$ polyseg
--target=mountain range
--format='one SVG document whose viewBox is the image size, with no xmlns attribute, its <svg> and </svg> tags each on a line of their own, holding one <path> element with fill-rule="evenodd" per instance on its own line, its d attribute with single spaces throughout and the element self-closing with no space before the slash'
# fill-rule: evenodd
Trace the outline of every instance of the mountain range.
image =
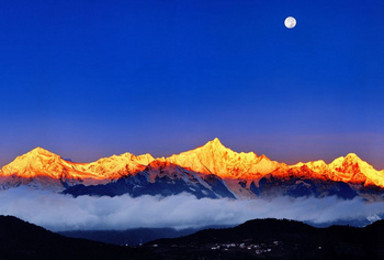
<svg viewBox="0 0 384 260">
<path fill-rule="evenodd" d="M 312 196 L 321 197 L 334 195 L 348 199 L 359 196 L 369 199 L 383 199 L 384 170 L 377 170 L 372 166 L 353 153 L 337 158 L 328 164 L 322 160 L 291 165 L 271 160 L 264 155 L 258 155 L 254 152 L 238 153 L 226 147 L 216 138 L 202 146 L 192 150 L 166 157 L 154 158 L 151 154 L 135 155 L 129 153 L 103 158 L 91 163 L 77 163 L 66 160 L 58 155 L 39 147 L 18 157 L 14 160 L 0 169 L 0 189 L 7 189 L 23 185 L 39 189 L 46 189 L 77 196 L 82 195 L 113 196 L 127 194 L 134 196 L 140 196 L 145 194 L 169 196 L 183 192 L 192 194 L 199 198 L 207 197 L 212 198 L 251 198 L 280 195 L 285 195 L 297 197 L 304 196 Z"/>
</svg>

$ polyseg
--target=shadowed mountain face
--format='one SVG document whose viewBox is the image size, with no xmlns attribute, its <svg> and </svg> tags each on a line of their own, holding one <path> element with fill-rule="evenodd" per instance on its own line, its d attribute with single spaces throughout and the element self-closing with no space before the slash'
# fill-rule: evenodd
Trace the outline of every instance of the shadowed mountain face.
<svg viewBox="0 0 384 260">
<path fill-rule="evenodd" d="M 152 254 L 146 253 L 142 250 L 135 249 L 124 247 L 120 247 L 82 239 L 67 238 L 44 229 L 11 216 L 0 216 L 0 259 L 142 259 L 151 258 Z"/>
<path fill-rule="evenodd" d="M 384 259 L 384 235 L 384 221 L 377 222 L 364 228 L 355 228 L 347 226 L 332 226 L 328 228 L 316 228 L 296 221 L 268 219 L 262 220 L 252 220 L 233 228 L 221 229 L 211 229 L 200 231 L 192 235 L 174 239 L 161 239 L 146 244 L 143 248 L 150 248 L 157 252 L 170 259 L 275 259 Z"/>
<path fill-rule="evenodd" d="M 64 194 L 70 194 L 74 196 L 86 195 L 109 196 L 114 196 L 126 194 L 129 194 L 134 197 L 145 195 L 160 195 L 165 196 L 176 195 L 185 192 L 193 194 L 198 198 L 219 198 L 223 197 L 232 198 L 236 198 L 225 185 L 222 179 L 212 174 L 208 175 L 188 171 L 176 165 L 173 165 L 169 167 L 158 166 L 155 170 L 159 172 L 153 177 L 152 176 L 153 173 L 151 167 L 135 175 L 130 175 L 109 183 L 108 184 L 90 185 L 86 186 L 82 184 L 71 186 L 64 190 Z M 153 180 L 150 181 L 151 176 Z"/>
<path fill-rule="evenodd" d="M 0 188 L 5 189 L 24 185 L 40 189 L 47 189 L 76 196 L 83 195 L 112 196 L 129 194 L 135 197 L 147 194 L 168 196 L 184 192 L 192 194 L 199 198 L 249 198 L 285 195 L 296 197 L 305 196 L 325 197 L 334 195 L 347 199 L 359 196 L 382 199 L 384 183 L 384 171 L 375 170 L 372 166 L 362 160 L 355 154 L 349 154 L 345 157 L 341 157 L 328 164 L 321 160 L 312 162 L 289 165 L 271 160 L 263 155 L 259 156 L 253 152 L 245 153 L 237 153 L 222 145 L 218 139 L 214 139 L 206 144 L 193 150 L 166 157 L 155 158 L 148 154 L 136 156 L 130 153 L 104 158 L 92 163 L 74 163 L 63 159 L 59 156 L 41 148 L 37 148 L 28 153 L 18 157 L 0 170 Z"/>
</svg>

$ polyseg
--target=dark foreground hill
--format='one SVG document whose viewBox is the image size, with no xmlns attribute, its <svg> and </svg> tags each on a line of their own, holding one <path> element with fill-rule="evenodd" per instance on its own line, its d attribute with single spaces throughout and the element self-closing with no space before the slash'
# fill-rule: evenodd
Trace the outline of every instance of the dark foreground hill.
<svg viewBox="0 0 384 260">
<path fill-rule="evenodd" d="M 253 220 L 233 228 L 219 229 L 211 229 L 200 231 L 192 235 L 174 239 L 162 239 L 145 244 L 143 248 L 150 248 L 169 259 L 285 259 L 384 259 L 384 221 L 377 222 L 364 228 L 358 228 L 346 226 L 334 226 L 327 228 L 316 228 L 296 221 L 269 219 Z"/>
<path fill-rule="evenodd" d="M 384 221 L 379 221 L 364 228 L 358 228 L 346 226 L 334 226 L 327 228 L 317 228 L 295 221 L 270 219 L 252 220 L 233 228 L 217 229 L 208 229 L 186 236 L 178 238 L 157 240 L 135 248 L 117 246 L 83 239 L 69 238 L 53 233 L 35 225 L 23 221 L 14 217 L 8 217 L 0 216 L 0 260 L 9 259 L 154 259 L 289 259 L 384 259 Z"/>
<path fill-rule="evenodd" d="M 137 246 L 157 239 L 166 238 L 175 238 L 189 235 L 201 230 L 209 228 L 222 228 L 227 226 L 210 226 L 212 227 L 192 228 L 182 229 L 178 230 L 173 228 L 139 228 L 123 230 L 85 230 L 63 231 L 57 233 L 67 237 L 76 238 L 80 238 L 111 244 L 117 245 L 132 246 Z"/>
<path fill-rule="evenodd" d="M 145 250 L 125 247 L 120 247 L 82 239 L 67 238 L 44 229 L 40 227 L 23 221 L 17 218 L 9 216 L 0 216 L 0 259 L 53 259 L 110 259 L 151 259 L 153 256 L 143 251 Z"/>
</svg>

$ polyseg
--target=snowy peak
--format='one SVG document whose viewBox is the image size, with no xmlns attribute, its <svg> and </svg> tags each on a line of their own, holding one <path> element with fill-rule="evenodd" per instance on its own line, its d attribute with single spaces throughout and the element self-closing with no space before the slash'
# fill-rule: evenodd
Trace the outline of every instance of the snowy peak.
<svg viewBox="0 0 384 260">
<path fill-rule="evenodd" d="M 223 145 L 221 141 L 217 138 L 213 139 L 214 140 L 209 141 L 204 145 L 191 150 L 180 154 L 192 153 L 197 154 L 207 155 L 205 156 L 213 155 L 222 156 L 223 154 L 227 154 L 232 156 L 243 155 L 247 153 L 237 153 Z M 252 154 L 252 156 L 257 156 L 255 153 L 251 152 L 246 154 Z"/>
<path fill-rule="evenodd" d="M 204 145 L 201 148 L 205 150 L 218 151 L 224 151 L 229 150 L 228 148 L 224 146 L 218 138 L 214 138 L 216 139 L 209 141 Z"/>
<path fill-rule="evenodd" d="M 44 164 L 48 163 L 52 163 L 54 161 L 62 160 L 60 156 L 45 149 L 40 147 L 37 147 L 32 150 L 22 155 L 17 157 L 11 164 L 23 166 L 21 165 L 32 165 L 30 166 L 36 165 L 40 163 Z"/>
<path fill-rule="evenodd" d="M 384 171 L 379 171 L 375 170 L 373 166 L 362 160 L 359 156 L 354 153 L 350 153 L 345 156 L 342 156 L 337 158 L 329 164 L 327 164 L 322 160 L 311 162 L 303 163 L 299 163 L 290 167 L 295 170 L 299 174 L 301 173 L 297 171 L 297 168 L 300 168 L 302 172 L 306 172 L 307 177 L 316 179 L 316 178 L 332 180 L 332 181 L 349 183 L 354 184 L 384 186 Z"/>
<path fill-rule="evenodd" d="M 224 147 L 224 146 L 219 139 L 220 138 L 215 137 L 217 138 L 214 138 L 214 139 L 207 142 L 204 146 L 208 145 L 212 145 L 217 146 Z"/>
<path fill-rule="evenodd" d="M 214 138 L 216 139 L 209 141 L 204 145 L 191 150 L 186 152 L 180 154 L 182 154 L 189 153 L 204 156 L 221 156 L 226 153 L 234 153 L 232 150 L 224 146 L 218 138 Z"/>
<path fill-rule="evenodd" d="M 356 154 L 354 153 L 349 153 L 345 158 L 346 160 L 361 161 L 363 160 Z"/>
<path fill-rule="evenodd" d="M 15 176 L 25 178 L 46 177 L 59 180 L 64 179 L 79 179 L 83 180 L 87 179 L 100 180 L 116 179 L 123 176 L 136 173 L 144 169 L 147 164 L 153 160 L 152 156 L 148 154 L 138 156 L 128 153 L 120 155 L 115 155 L 106 158 L 102 158 L 95 162 L 87 163 L 74 163 L 63 159 L 58 155 L 40 147 L 37 147 L 29 152 L 18 157 L 13 161 L 1 169 L 0 176 Z"/>
<path fill-rule="evenodd" d="M 241 178 L 250 179 L 258 177 L 263 174 L 273 171 L 281 165 L 279 163 L 271 161 L 265 156 L 258 157 L 255 153 L 251 152 L 247 153 L 237 153 L 226 147 L 222 144 L 218 138 L 213 139 L 215 140 L 210 141 L 203 146 L 197 148 L 192 150 L 175 155 L 173 155 L 165 159 L 173 163 L 193 171 L 208 174 L 214 174 L 222 178 Z"/>
<path fill-rule="evenodd" d="M 100 178 L 115 179 L 125 176 L 135 174 L 145 169 L 146 166 L 151 163 L 155 159 L 149 154 L 145 154 L 137 156 L 130 153 L 126 153 L 119 155 L 113 155 L 110 157 L 102 158 L 94 162 L 89 163 L 75 166 L 78 169 L 85 172 L 90 172 L 95 175 L 99 176 Z"/>
<path fill-rule="evenodd" d="M 147 165 L 156 159 L 150 154 L 148 153 L 145 154 L 140 155 L 136 156 L 135 155 L 135 160 L 139 163 L 143 165 Z"/>
<path fill-rule="evenodd" d="M 330 169 L 335 171 L 343 173 L 346 173 L 350 175 L 356 174 L 368 169 L 369 168 L 373 168 L 372 166 L 365 162 L 355 154 L 354 153 L 350 153 L 344 157 L 343 156 L 336 159 L 332 162 L 329 165 Z"/>
<path fill-rule="evenodd" d="M 44 175 L 57 178 L 57 170 L 61 171 L 62 166 L 67 162 L 60 157 L 60 156 L 53 153 L 40 147 L 37 147 L 29 152 L 17 157 L 16 159 L 9 164 L 5 166 L 1 169 L 1 173 L 6 176 L 15 175 L 23 177 L 28 178 Z"/>
<path fill-rule="evenodd" d="M 364 162 L 361 158 L 354 153 L 350 153 L 345 156 L 346 157 L 342 156 L 340 157 L 335 159 L 331 164 L 331 165 L 335 165 L 350 164 L 359 163 Z"/>
<path fill-rule="evenodd" d="M 339 177 L 340 181 L 352 183 L 359 183 L 369 185 L 384 186 L 384 171 L 379 171 L 375 170 L 373 166 L 362 160 L 360 157 L 353 153 L 350 153 L 344 157 L 343 156 L 336 159 L 331 163 L 329 165 L 330 169 L 334 174 L 335 176 Z"/>
<path fill-rule="evenodd" d="M 40 147 L 37 147 L 33 149 L 25 154 L 24 153 L 21 157 L 25 158 L 23 159 L 30 158 L 35 158 L 33 159 L 40 158 L 61 158 L 60 156 L 45 149 Z"/>
<path fill-rule="evenodd" d="M 27 154 L 29 153 L 34 154 L 53 154 L 53 153 L 41 147 L 37 147 L 33 149 L 29 152 Z"/>
</svg>

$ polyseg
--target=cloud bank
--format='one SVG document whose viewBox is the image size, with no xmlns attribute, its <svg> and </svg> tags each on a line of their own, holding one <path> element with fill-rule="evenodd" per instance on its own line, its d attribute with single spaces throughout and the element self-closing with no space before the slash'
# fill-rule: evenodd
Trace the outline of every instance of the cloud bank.
<svg viewBox="0 0 384 260">
<path fill-rule="evenodd" d="M 112 197 L 100 197 L 82 196 L 75 198 L 68 195 L 64 195 L 43 191 L 38 191 L 25 188 L 16 188 L 0 192 L 0 215 L 12 215 L 54 231 L 75 230 L 121 230 L 140 227 L 172 227 L 176 228 L 201 227 L 209 225 L 233 225 L 242 223 L 250 219 L 271 217 L 276 218 L 285 218 L 312 222 L 318 224 L 341 220 L 348 220 L 365 219 L 384 214 L 384 202 L 368 203 L 359 198 L 351 200 L 342 200 L 335 197 L 330 197 L 322 199 L 314 198 L 299 198 L 281 197 L 270 200 L 259 199 L 247 200 L 213 199 L 196 199 L 193 195 L 183 194 L 168 197 L 152 196 L 145 196 L 134 198 L 127 195 Z"/>
</svg>

